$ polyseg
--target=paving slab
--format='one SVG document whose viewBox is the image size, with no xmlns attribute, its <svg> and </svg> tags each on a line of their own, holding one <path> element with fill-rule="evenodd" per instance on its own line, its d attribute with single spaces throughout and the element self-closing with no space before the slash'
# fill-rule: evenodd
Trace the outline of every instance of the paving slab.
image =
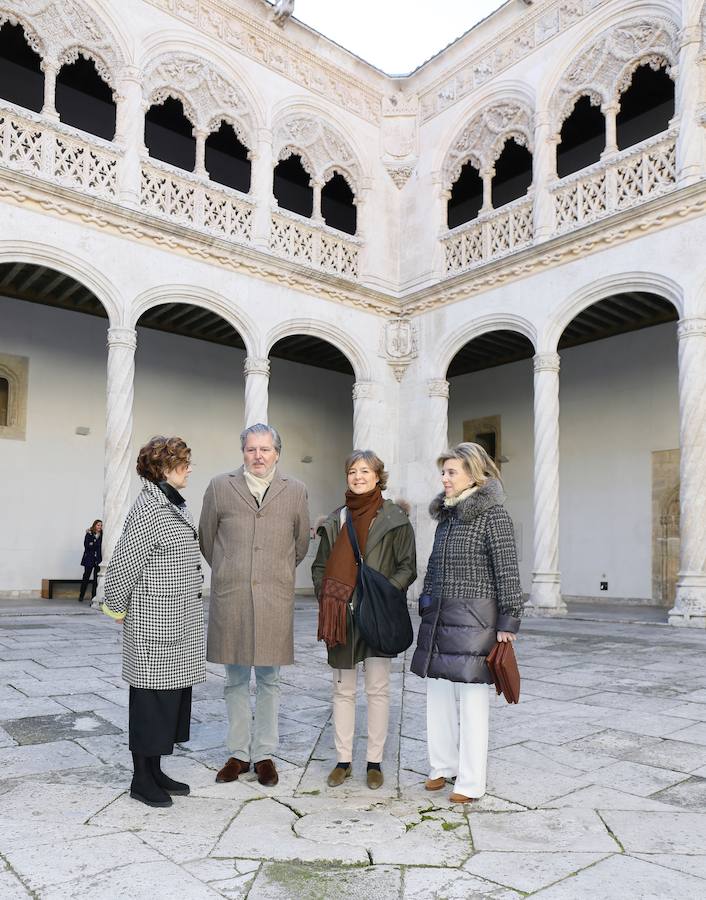
<svg viewBox="0 0 706 900">
<path fill-rule="evenodd" d="M 517 892 L 463 871 L 457 871 L 452 869 L 419 867 L 406 869 L 404 873 L 404 882 L 402 896 L 403 900 L 519 900 L 523 895 Z"/>
<path fill-rule="evenodd" d="M 698 855 L 680 854 L 630 854 L 637 858 L 699 877 L 706 880 L 706 856 L 702 854 Z M 706 885 L 704 885 L 704 891 L 706 894 Z"/>
<path fill-rule="evenodd" d="M 554 853 L 502 852 L 482 851 L 472 856 L 463 866 L 464 870 L 476 875 L 526 893 L 531 893 L 565 878 L 605 858 L 606 853 Z"/>
<path fill-rule="evenodd" d="M 57 715 L 48 715 L 22 718 L 3 721 L 3 727 L 12 738 L 20 745 L 46 743 L 65 739 L 72 740 L 77 738 L 111 734 L 120 734 L 121 730 L 89 709 L 81 712 L 69 712 Z"/>
<path fill-rule="evenodd" d="M 618 848 L 598 815 L 593 811 L 567 808 L 559 810 L 531 810 L 515 813 L 469 813 L 469 821 L 474 847 L 478 850 L 544 852 L 615 852 Z M 627 815 L 643 815 L 631 813 Z"/>
<path fill-rule="evenodd" d="M 687 853 L 702 854 L 706 845 L 706 813 L 682 812 L 665 813 L 654 812 L 604 811 L 601 816 L 628 853 Z"/>
</svg>

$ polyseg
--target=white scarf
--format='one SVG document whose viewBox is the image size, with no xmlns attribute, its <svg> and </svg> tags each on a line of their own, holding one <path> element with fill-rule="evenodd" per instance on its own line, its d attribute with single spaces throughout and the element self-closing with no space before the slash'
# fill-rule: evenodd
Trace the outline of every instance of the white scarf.
<svg viewBox="0 0 706 900">
<path fill-rule="evenodd" d="M 450 497 L 445 497 L 444 502 L 444 506 L 448 508 L 453 507 L 457 505 L 472 495 L 479 489 L 478 484 L 465 489 L 458 494 Z"/>
<path fill-rule="evenodd" d="M 273 481 L 276 471 L 276 466 L 273 466 L 271 472 L 265 476 L 258 476 L 248 471 L 247 468 L 244 468 L 244 476 L 249 490 L 257 502 L 259 508 L 266 492 Z"/>
</svg>

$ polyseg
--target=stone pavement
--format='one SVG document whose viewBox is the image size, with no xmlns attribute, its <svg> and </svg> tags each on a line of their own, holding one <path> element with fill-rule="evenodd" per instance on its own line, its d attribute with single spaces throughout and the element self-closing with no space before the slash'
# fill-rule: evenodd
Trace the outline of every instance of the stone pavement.
<svg viewBox="0 0 706 900">
<path fill-rule="evenodd" d="M 213 776 L 225 759 L 222 672 L 216 665 L 194 693 L 192 740 L 164 766 L 171 775 L 190 781 L 192 793 L 167 810 L 150 809 L 128 798 L 127 691 L 120 677 L 120 627 L 77 604 L 37 601 L 0 603 L 0 898 L 15 898 L 103 898 L 297 900 L 472 898 L 508 900 L 529 895 L 555 900 L 630 898 L 662 900 L 706 897 L 706 633 L 646 625 L 578 620 L 527 620 L 517 649 L 523 676 L 523 695 L 517 708 L 493 701 L 488 793 L 482 801 L 460 809 L 448 803 L 448 792 L 426 793 L 424 684 L 395 662 L 390 737 L 383 767 L 387 783 L 376 793 L 365 787 L 365 739 L 356 742 L 353 777 L 340 789 L 327 789 L 324 778 L 334 761 L 330 716 L 331 676 L 315 638 L 314 605 L 304 600 L 296 605 L 297 665 L 283 670 L 279 787 L 264 790 L 251 774 L 231 785 L 216 785 Z"/>
</svg>

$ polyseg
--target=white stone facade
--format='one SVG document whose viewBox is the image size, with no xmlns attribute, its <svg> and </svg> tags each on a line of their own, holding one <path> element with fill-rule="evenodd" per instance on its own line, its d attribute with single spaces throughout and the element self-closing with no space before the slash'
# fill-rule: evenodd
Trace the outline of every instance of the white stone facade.
<svg viewBox="0 0 706 900">
<path fill-rule="evenodd" d="M 268 416 L 269 351 L 278 340 L 296 334 L 314 335 L 338 347 L 353 367 L 352 426 L 354 445 L 373 445 L 390 467 L 392 488 L 412 500 L 423 566 L 432 530 L 424 511 L 437 483 L 433 460 L 449 439 L 449 362 L 469 340 L 500 330 L 519 332 L 534 347 L 533 434 L 533 522 L 524 522 L 525 553 L 532 553 L 531 604 L 538 613 L 562 611 L 560 484 L 561 335 L 575 315 L 618 292 L 645 291 L 666 299 L 678 312 L 678 393 L 681 460 L 681 564 L 672 624 L 706 626 L 706 267 L 702 250 L 706 236 L 704 17 L 701 0 L 568 0 L 509 4 L 410 76 L 391 79 L 291 19 L 280 28 L 261 0 L 124 0 L 0 0 L 0 22 L 19 23 L 43 62 L 46 101 L 40 114 L 0 101 L 0 262 L 36 264 L 70 275 L 95 294 L 108 315 L 104 506 L 108 554 L 129 506 L 134 452 L 133 391 L 137 321 L 144 312 L 166 302 L 195 304 L 215 312 L 233 326 L 245 342 L 243 420 L 249 423 Z M 52 93 L 58 70 L 79 53 L 90 57 L 115 96 L 118 128 L 111 143 L 59 123 Z M 640 64 L 666 66 L 676 85 L 676 111 L 667 130 L 620 152 L 615 135 L 621 93 Z M 197 165 L 191 174 L 147 157 L 143 139 L 145 110 L 168 96 L 180 99 L 194 127 Z M 559 180 L 554 159 L 562 122 L 580 95 L 588 95 L 605 113 L 607 143 L 600 162 Z M 253 184 L 247 195 L 211 182 L 204 167 L 204 141 L 220 120 L 229 122 L 250 151 Z M 526 196 L 493 210 L 489 194 L 498 151 L 509 137 L 533 153 L 533 183 Z M 299 153 L 311 177 L 316 211 L 310 220 L 279 208 L 272 196 L 272 167 L 291 152 Z M 353 237 L 326 226 L 317 211 L 322 186 L 334 170 L 345 177 L 354 194 L 359 224 Z M 484 201 L 478 218 L 450 231 L 446 224 L 446 203 L 461 166 L 470 160 L 483 177 Z M 0 343 L 2 353 L 21 352 Z"/>
</svg>

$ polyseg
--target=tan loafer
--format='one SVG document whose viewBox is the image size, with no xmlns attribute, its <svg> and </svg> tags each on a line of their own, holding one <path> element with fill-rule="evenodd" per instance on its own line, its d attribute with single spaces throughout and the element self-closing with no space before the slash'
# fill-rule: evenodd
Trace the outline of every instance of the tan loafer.
<svg viewBox="0 0 706 900">
<path fill-rule="evenodd" d="M 367 787 L 373 790 L 379 789 L 384 784 L 384 777 L 382 771 L 375 769 L 371 769 L 367 771 Z"/>
<path fill-rule="evenodd" d="M 461 794 L 453 792 L 449 797 L 449 800 L 453 803 L 465 804 L 475 802 L 475 798 L 471 798 Z"/>
<path fill-rule="evenodd" d="M 349 765 L 345 768 L 337 766 L 332 769 L 327 779 L 328 786 L 333 787 L 340 786 L 352 773 L 352 766 Z"/>
<path fill-rule="evenodd" d="M 426 791 L 436 791 L 440 790 L 444 788 L 446 784 L 446 779 L 443 777 L 438 777 L 436 778 L 428 778 L 426 781 L 424 786 Z"/>
</svg>

